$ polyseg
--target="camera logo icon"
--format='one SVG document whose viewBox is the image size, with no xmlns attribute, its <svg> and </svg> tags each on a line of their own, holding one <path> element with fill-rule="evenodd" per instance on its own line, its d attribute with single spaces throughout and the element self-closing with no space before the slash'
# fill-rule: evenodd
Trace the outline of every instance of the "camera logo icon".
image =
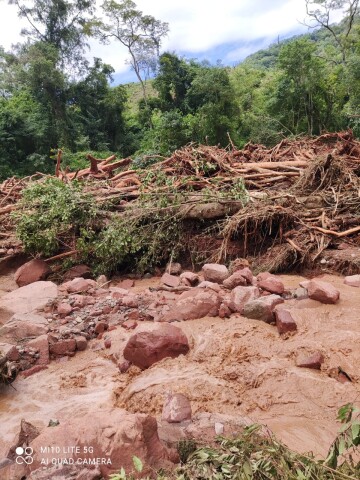
<svg viewBox="0 0 360 480">
<path fill-rule="evenodd" d="M 21 447 L 17 447 L 15 451 L 17 455 L 16 460 L 15 460 L 17 464 L 25 464 L 29 465 L 33 463 L 33 449 L 30 447 L 24 447 L 26 448 Z"/>
</svg>

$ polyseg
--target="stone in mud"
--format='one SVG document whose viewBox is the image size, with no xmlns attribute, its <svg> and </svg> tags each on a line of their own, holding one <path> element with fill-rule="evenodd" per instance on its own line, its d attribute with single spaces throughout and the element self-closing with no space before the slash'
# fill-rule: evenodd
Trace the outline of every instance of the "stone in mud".
<svg viewBox="0 0 360 480">
<path fill-rule="evenodd" d="M 57 342 L 50 345 L 50 353 L 54 355 L 62 356 L 67 355 L 70 353 L 75 352 L 76 348 L 76 340 L 74 339 L 65 339 L 57 341 Z"/>
<path fill-rule="evenodd" d="M 298 357 L 297 361 L 296 362 L 297 367 L 307 368 L 312 369 L 316 369 L 320 370 L 321 368 L 322 363 L 324 362 L 324 358 L 321 352 L 315 352 L 313 355 L 309 356 L 303 355 Z"/>
<path fill-rule="evenodd" d="M 90 458 L 84 447 L 93 447 L 91 458 L 104 458 L 110 462 L 98 465 L 102 476 L 106 478 L 123 468 L 128 472 L 133 471 L 133 456 L 140 457 L 144 465 L 142 475 L 147 476 L 152 468 L 165 467 L 170 467 L 171 452 L 159 441 L 156 419 L 150 415 L 129 413 L 124 410 L 117 408 L 111 409 L 106 408 L 102 409 L 95 409 L 63 421 L 57 426 L 43 429 L 39 436 L 32 441 L 30 445 L 34 452 L 34 460 L 28 470 L 33 471 L 43 466 L 41 463 L 42 459 L 48 460 L 50 465 L 54 454 L 49 452 L 54 448 L 60 449 L 60 454 L 55 454 L 57 458 L 65 459 L 73 458 L 75 465 L 79 459 Z M 69 452 L 69 446 L 78 447 L 79 453 Z M 41 453 L 41 449 L 46 444 L 49 453 Z"/>
<path fill-rule="evenodd" d="M 20 267 L 15 273 L 14 277 L 15 281 L 19 287 L 22 287 L 38 281 L 45 280 L 52 272 L 52 271 L 48 264 L 44 261 L 40 259 L 33 259 Z"/>
<path fill-rule="evenodd" d="M 241 274 L 241 270 L 237 271 L 230 276 L 230 277 L 223 281 L 223 286 L 226 288 L 231 290 L 238 286 L 246 286 L 248 282 L 246 278 Z"/>
<path fill-rule="evenodd" d="M 189 320 L 202 318 L 206 316 L 216 316 L 218 313 L 221 301 L 219 295 L 214 291 L 210 289 L 203 289 L 197 287 L 186 292 L 182 293 L 176 303 L 172 306 L 168 312 L 159 317 L 158 321 L 167 322 Z"/>
<path fill-rule="evenodd" d="M 239 286 L 234 288 L 230 294 L 228 307 L 234 312 L 242 313 L 245 305 L 248 302 L 254 300 L 259 297 L 260 293 L 257 287 L 251 286 L 245 287 Z"/>
<path fill-rule="evenodd" d="M 31 314 L 15 314 L 12 318 L 5 323 L 0 329 L 0 339 L 12 342 L 16 342 L 24 339 L 28 337 L 37 337 L 41 335 L 46 334 L 48 330 L 48 324 L 47 320 L 43 317 L 39 315 Z"/>
<path fill-rule="evenodd" d="M 94 332 L 95 331 L 96 335 L 97 334 L 103 333 L 106 330 L 108 329 L 108 324 L 106 322 L 100 321 L 96 324 Z"/>
<path fill-rule="evenodd" d="M 351 275 L 353 276 L 349 276 L 345 277 L 344 282 L 346 285 L 354 287 L 360 287 L 360 275 Z"/>
<path fill-rule="evenodd" d="M 338 302 L 340 296 L 340 292 L 332 285 L 326 282 L 316 279 L 312 279 L 309 283 L 307 287 L 308 295 L 310 299 L 316 300 L 322 303 L 327 304 L 334 304 Z"/>
<path fill-rule="evenodd" d="M 40 335 L 40 336 L 36 338 L 29 341 L 27 345 L 37 350 L 39 354 L 39 357 L 36 362 L 36 365 L 45 365 L 49 364 L 49 346 L 48 335 Z"/>
<path fill-rule="evenodd" d="M 226 266 L 225 265 L 215 264 L 205 264 L 202 269 L 203 274 L 206 281 L 208 281 L 221 284 L 223 281 L 229 277 L 229 272 Z"/>
<path fill-rule="evenodd" d="M 284 302 L 284 301 L 281 297 L 277 295 L 272 294 L 270 295 L 253 300 L 246 303 L 243 310 L 243 316 L 252 319 L 261 320 L 267 323 L 273 323 L 275 319 L 274 316 L 274 312 L 275 306 Z"/>
<path fill-rule="evenodd" d="M 176 276 L 172 275 L 171 275 L 168 273 L 164 273 L 161 279 L 160 283 L 163 285 L 173 288 L 178 287 L 180 284 L 180 278 Z"/>
<path fill-rule="evenodd" d="M 11 318 L 13 314 L 21 314 L 34 313 L 38 310 L 45 307 L 48 302 L 54 300 L 58 294 L 58 288 L 53 282 L 39 281 L 20 288 L 5 295 L 0 299 L 0 319 L 5 321 Z"/>
<path fill-rule="evenodd" d="M 275 311 L 276 325 L 279 333 L 282 334 L 290 332 L 298 330 L 297 329 L 297 325 L 295 321 L 292 316 L 291 312 L 282 308 L 278 308 L 280 309 L 275 309 Z"/>
<path fill-rule="evenodd" d="M 78 351 L 82 351 L 86 350 L 87 346 L 87 340 L 84 336 L 80 335 L 75 337 L 76 344 L 76 348 Z"/>
<path fill-rule="evenodd" d="M 298 300 L 308 299 L 308 294 L 307 289 L 302 287 L 298 287 L 297 290 L 296 288 L 292 296 Z"/>
<path fill-rule="evenodd" d="M 260 273 L 257 277 L 257 286 L 262 289 L 273 294 L 277 294 L 279 295 L 283 294 L 285 289 L 284 286 L 283 282 L 277 277 L 267 272 L 263 272 L 265 273 Z"/>
<path fill-rule="evenodd" d="M 192 411 L 190 402 L 186 396 L 178 393 L 179 394 L 168 395 L 165 401 L 162 412 L 162 419 L 170 423 L 177 423 L 188 420 L 191 420 Z"/>
<path fill-rule="evenodd" d="M 129 338 L 124 350 L 124 358 L 140 368 L 144 369 L 165 358 L 169 357 L 174 358 L 180 355 L 188 353 L 189 349 L 188 339 L 181 329 L 172 325 L 164 324 L 159 328 L 150 331 L 140 332 Z"/>
<path fill-rule="evenodd" d="M 66 281 L 70 281 L 76 278 L 82 278 L 87 279 L 91 278 L 92 274 L 90 267 L 86 265 L 82 264 L 83 265 L 77 265 L 70 268 L 64 275 L 64 280 Z"/>
</svg>

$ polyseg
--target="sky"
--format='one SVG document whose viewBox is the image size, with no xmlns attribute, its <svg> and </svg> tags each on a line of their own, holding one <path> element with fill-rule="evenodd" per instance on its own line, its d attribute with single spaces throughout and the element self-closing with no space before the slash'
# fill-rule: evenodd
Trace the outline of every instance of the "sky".
<svg viewBox="0 0 360 480">
<path fill-rule="evenodd" d="M 170 32 L 163 42 L 162 51 L 173 51 L 188 58 L 195 58 L 200 61 L 206 59 L 214 63 L 220 59 L 224 65 L 235 65 L 252 53 L 268 46 L 279 39 L 284 39 L 309 30 L 303 23 L 306 17 L 305 0 L 165 0 L 135 0 L 138 9 L 162 21 L 169 22 Z M 103 61 L 112 65 L 115 70 L 115 83 L 125 83 L 136 79 L 126 63 L 127 51 L 117 42 L 105 46 L 92 39 L 87 57 L 100 57 Z M 8 50 L 13 43 L 21 41 L 20 31 L 23 26 L 17 16 L 16 7 L 8 4 L 6 0 L 0 0 L 0 44 Z"/>
</svg>

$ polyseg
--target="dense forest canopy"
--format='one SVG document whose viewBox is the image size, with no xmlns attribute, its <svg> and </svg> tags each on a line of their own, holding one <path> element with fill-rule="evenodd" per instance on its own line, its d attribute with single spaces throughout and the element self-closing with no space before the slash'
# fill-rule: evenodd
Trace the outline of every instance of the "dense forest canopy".
<svg viewBox="0 0 360 480">
<path fill-rule="evenodd" d="M 315 135 L 321 132 L 352 128 L 356 136 L 360 136 L 360 13 L 359 0 L 317 1 L 303 0 L 307 3 L 309 33 L 280 42 L 254 54 L 235 67 L 226 67 L 182 58 L 174 52 L 160 53 L 160 47 L 171 26 L 139 11 L 132 0 L 106 0 L 102 5 L 105 21 L 95 17 L 95 0 L 11 0 L 21 17 L 28 21 L 24 33 L 26 40 L 7 51 L 0 47 L 0 178 L 53 170 L 52 154 L 58 148 L 64 149 L 64 161 L 73 168 L 79 168 L 84 160 L 84 151 L 104 153 L 114 152 L 121 156 L 133 156 L 138 165 L 146 165 L 152 155 L 168 155 L 177 148 L 191 141 L 226 146 L 231 140 L 239 147 L 250 140 L 270 145 L 285 137 L 302 134 Z M 96 57 L 90 63 L 84 56 L 89 40 L 94 35 L 105 43 L 110 36 L 128 47 L 129 63 L 139 79 L 139 84 L 111 86 L 113 68 Z M 344 8 L 344 19 L 338 24 L 330 24 L 331 9 Z"/>
</svg>

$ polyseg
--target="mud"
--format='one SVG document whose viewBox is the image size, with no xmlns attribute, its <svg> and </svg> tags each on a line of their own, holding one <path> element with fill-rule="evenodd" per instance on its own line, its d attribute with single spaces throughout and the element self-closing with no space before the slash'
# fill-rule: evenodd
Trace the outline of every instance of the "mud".
<svg viewBox="0 0 360 480">
<path fill-rule="evenodd" d="M 108 334 L 112 341 L 112 349 L 104 350 L 102 341 L 92 340 L 87 350 L 66 361 L 51 363 L 47 369 L 25 379 L 20 376 L 14 383 L 14 388 L 3 389 L 0 393 L 0 458 L 4 456 L 23 418 L 40 428 L 48 425 L 50 419 L 62 419 L 74 416 L 95 404 L 99 409 L 114 405 L 135 412 L 146 412 L 160 417 L 165 395 L 170 391 L 183 393 L 190 399 L 193 413 L 208 412 L 250 417 L 253 421 L 265 424 L 284 442 L 292 448 L 301 452 L 313 451 L 316 455 L 325 455 L 339 428 L 336 418 L 339 407 L 350 402 L 359 403 L 360 325 L 360 290 L 344 285 L 343 278 L 327 275 L 322 278 L 334 285 L 342 292 L 338 305 L 324 305 L 311 300 L 291 300 L 286 302 L 298 325 L 298 332 L 287 337 L 280 337 L 275 326 L 233 315 L 230 319 L 210 318 L 176 323 L 188 336 L 191 349 L 189 354 L 175 359 L 165 359 L 142 372 L 134 366 L 125 374 L 118 373 L 117 362 L 123 360 L 122 351 L 127 340 L 132 333 L 119 327 Z M 320 371 L 299 368 L 294 364 L 299 353 L 310 353 L 320 350 L 326 359 Z M 281 276 L 286 287 L 295 288 L 303 278 L 296 276 Z M 136 281 L 136 291 L 156 284 L 159 279 L 151 279 L 144 282 Z M 156 324 L 149 322 L 140 322 L 137 331 L 155 328 Z M 352 381 L 344 381 L 337 375 L 339 367 L 348 374 Z"/>
</svg>

